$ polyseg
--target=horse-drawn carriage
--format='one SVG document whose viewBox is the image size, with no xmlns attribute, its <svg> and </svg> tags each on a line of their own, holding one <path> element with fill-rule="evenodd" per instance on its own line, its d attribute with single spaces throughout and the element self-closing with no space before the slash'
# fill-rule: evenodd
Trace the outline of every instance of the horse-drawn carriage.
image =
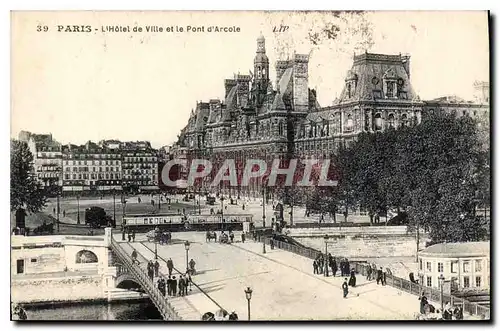
<svg viewBox="0 0 500 331">
<path fill-rule="evenodd" d="M 217 235 L 215 231 L 207 231 L 206 234 L 206 242 L 210 242 L 213 239 L 216 243 L 217 239 Z"/>
<path fill-rule="evenodd" d="M 156 230 L 150 230 L 146 235 L 148 242 L 157 242 L 161 244 L 170 242 L 172 238 L 172 234 L 169 232 L 163 232 Z"/>
<path fill-rule="evenodd" d="M 228 244 L 230 243 L 229 238 L 229 236 L 225 233 L 221 233 L 220 237 L 219 242 L 224 244 Z"/>
</svg>

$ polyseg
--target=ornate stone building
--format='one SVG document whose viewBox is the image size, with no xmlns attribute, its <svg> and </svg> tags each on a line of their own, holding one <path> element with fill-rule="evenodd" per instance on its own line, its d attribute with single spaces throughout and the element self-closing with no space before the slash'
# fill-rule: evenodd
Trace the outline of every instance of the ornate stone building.
<svg viewBox="0 0 500 331">
<path fill-rule="evenodd" d="M 442 100 L 422 101 L 412 87 L 410 77 L 410 56 L 365 53 L 354 56 L 352 68 L 347 71 L 344 86 L 339 98 L 330 106 L 321 108 L 316 99 L 316 91 L 308 88 L 308 55 L 295 54 L 292 59 L 276 62 L 276 79 L 273 84 L 269 76 L 269 61 L 265 51 L 265 38 L 260 36 L 257 43 L 253 75 L 238 75 L 224 81 L 225 97 L 223 101 L 217 99 L 206 102 L 197 102 L 196 109 L 192 110 L 187 126 L 182 129 L 179 139 L 172 150 L 181 150 L 191 158 L 206 158 L 217 164 L 228 158 L 234 159 L 239 166 L 248 158 L 262 158 L 269 161 L 276 158 L 286 159 L 291 157 L 312 158 L 323 158 L 335 154 L 342 145 L 349 145 L 360 132 L 374 132 L 419 123 L 428 109 L 449 109 L 448 104 Z M 467 114 L 474 116 L 481 114 L 487 121 L 489 112 L 488 86 L 483 83 L 476 83 L 481 101 L 461 103 L 452 109 L 468 109 Z M 260 183 L 251 183 L 250 187 L 241 189 L 251 194 L 259 194 Z M 240 194 L 240 188 L 225 190 Z"/>
</svg>

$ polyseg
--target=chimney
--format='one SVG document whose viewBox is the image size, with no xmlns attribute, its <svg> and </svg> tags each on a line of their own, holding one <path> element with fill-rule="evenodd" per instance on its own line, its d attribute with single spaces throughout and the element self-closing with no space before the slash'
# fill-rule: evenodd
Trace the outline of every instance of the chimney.
<svg viewBox="0 0 500 331">
<path fill-rule="evenodd" d="M 401 58 L 403 66 L 408 76 L 409 79 L 410 77 L 410 55 L 408 54 L 404 54 L 406 55 L 402 55 Z"/>
</svg>

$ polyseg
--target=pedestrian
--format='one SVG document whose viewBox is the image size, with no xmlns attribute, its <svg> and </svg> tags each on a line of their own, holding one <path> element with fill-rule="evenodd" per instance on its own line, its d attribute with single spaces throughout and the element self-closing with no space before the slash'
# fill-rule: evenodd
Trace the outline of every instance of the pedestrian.
<svg viewBox="0 0 500 331">
<path fill-rule="evenodd" d="M 369 281 L 371 280 L 372 272 L 370 264 L 369 263 L 366 269 L 366 280 Z"/>
<path fill-rule="evenodd" d="M 184 296 L 184 292 L 185 286 L 184 279 L 182 275 L 182 273 L 179 277 L 178 285 L 179 289 L 179 294 L 180 296 Z"/>
<path fill-rule="evenodd" d="M 387 273 L 385 271 L 383 272 L 382 285 L 384 285 L 385 287 L 386 283 L 386 279 Z"/>
<path fill-rule="evenodd" d="M 167 280 L 167 288 L 168 296 L 171 296 L 172 294 L 172 278 L 169 276 Z"/>
<path fill-rule="evenodd" d="M 137 259 L 137 251 L 134 249 L 131 256 L 132 256 L 132 260 L 135 265 L 136 262 L 139 266 L 140 262 Z"/>
<path fill-rule="evenodd" d="M 136 235 L 135 230 L 132 230 L 132 241 L 135 242 L 135 239 Z"/>
<path fill-rule="evenodd" d="M 383 281 L 383 274 L 382 267 L 379 267 L 381 268 L 377 270 L 377 277 L 376 282 L 377 280 L 377 285 L 380 284 L 378 283 Z"/>
<path fill-rule="evenodd" d="M 242 232 L 241 237 L 242 243 L 246 242 L 245 241 L 245 234 L 246 233 Z"/>
<path fill-rule="evenodd" d="M 238 320 L 238 316 L 235 311 L 232 311 L 230 315 L 229 313 L 229 318 L 227 318 L 231 321 L 236 321 Z"/>
<path fill-rule="evenodd" d="M 332 273 L 334 277 L 336 276 L 337 268 L 337 263 L 335 258 L 333 258 L 332 269 Z"/>
<path fill-rule="evenodd" d="M 191 286 L 192 288 L 192 280 L 191 275 L 187 272 L 186 271 L 185 282 L 186 290 L 187 292 L 187 288 L 189 284 L 189 291 L 193 290 L 192 289 Z"/>
<path fill-rule="evenodd" d="M 350 270 L 351 270 L 349 261 L 346 257 L 345 270 L 345 276 L 349 276 L 350 274 Z"/>
<path fill-rule="evenodd" d="M 352 287 L 355 287 L 356 285 L 356 278 L 354 269 L 352 269 L 350 275 L 349 283 L 348 285 Z"/>
<path fill-rule="evenodd" d="M 189 273 L 194 275 L 195 273 L 195 266 L 196 264 L 194 260 L 192 258 L 189 263 Z"/>
<path fill-rule="evenodd" d="M 172 275 L 172 271 L 173 267 L 174 267 L 173 262 L 171 259 L 170 257 L 167 261 L 167 266 L 169 274 L 170 277 Z"/>
<path fill-rule="evenodd" d="M 172 285 L 172 296 L 176 296 L 177 294 L 177 280 L 175 276 L 173 276 L 172 279 L 171 283 Z"/>
<path fill-rule="evenodd" d="M 128 241 L 129 243 L 131 240 L 131 233 L 129 232 L 127 233 Z"/>
<path fill-rule="evenodd" d="M 348 294 L 348 287 L 347 278 L 345 278 L 345 280 L 343 284 L 342 283 L 343 294 L 343 298 L 346 298 Z"/>
<path fill-rule="evenodd" d="M 159 265 L 160 267 L 158 260 L 155 260 L 154 265 L 154 271 L 155 277 L 158 277 L 159 269 Z"/>
<path fill-rule="evenodd" d="M 53 214 L 57 213 L 56 212 L 56 208 L 53 208 Z"/>
<path fill-rule="evenodd" d="M 65 217 L 65 210 L 63 210 L 63 217 Z"/>
<path fill-rule="evenodd" d="M 332 273 L 333 273 L 333 269 L 334 259 L 333 257 L 329 252 L 328 257 L 328 267 L 332 269 Z"/>
<path fill-rule="evenodd" d="M 273 251 L 275 247 L 274 239 L 271 239 L 270 242 L 270 246 Z"/>
<path fill-rule="evenodd" d="M 152 282 L 154 278 L 154 265 L 152 261 L 150 260 L 148 263 L 147 267 L 148 271 L 149 278 L 150 278 Z"/>
<path fill-rule="evenodd" d="M 315 259 L 313 262 L 313 274 L 318 274 L 318 261 Z"/>
</svg>

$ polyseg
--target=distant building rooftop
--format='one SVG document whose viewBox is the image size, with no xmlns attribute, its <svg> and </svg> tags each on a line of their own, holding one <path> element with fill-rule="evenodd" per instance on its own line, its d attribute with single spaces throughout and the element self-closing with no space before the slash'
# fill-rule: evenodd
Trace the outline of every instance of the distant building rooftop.
<svg viewBox="0 0 500 331">
<path fill-rule="evenodd" d="M 490 253 L 490 244 L 489 240 L 484 242 L 474 242 L 452 243 L 442 243 L 433 245 L 419 252 L 419 256 L 431 256 L 454 257 L 471 257 L 489 255 Z"/>
</svg>

